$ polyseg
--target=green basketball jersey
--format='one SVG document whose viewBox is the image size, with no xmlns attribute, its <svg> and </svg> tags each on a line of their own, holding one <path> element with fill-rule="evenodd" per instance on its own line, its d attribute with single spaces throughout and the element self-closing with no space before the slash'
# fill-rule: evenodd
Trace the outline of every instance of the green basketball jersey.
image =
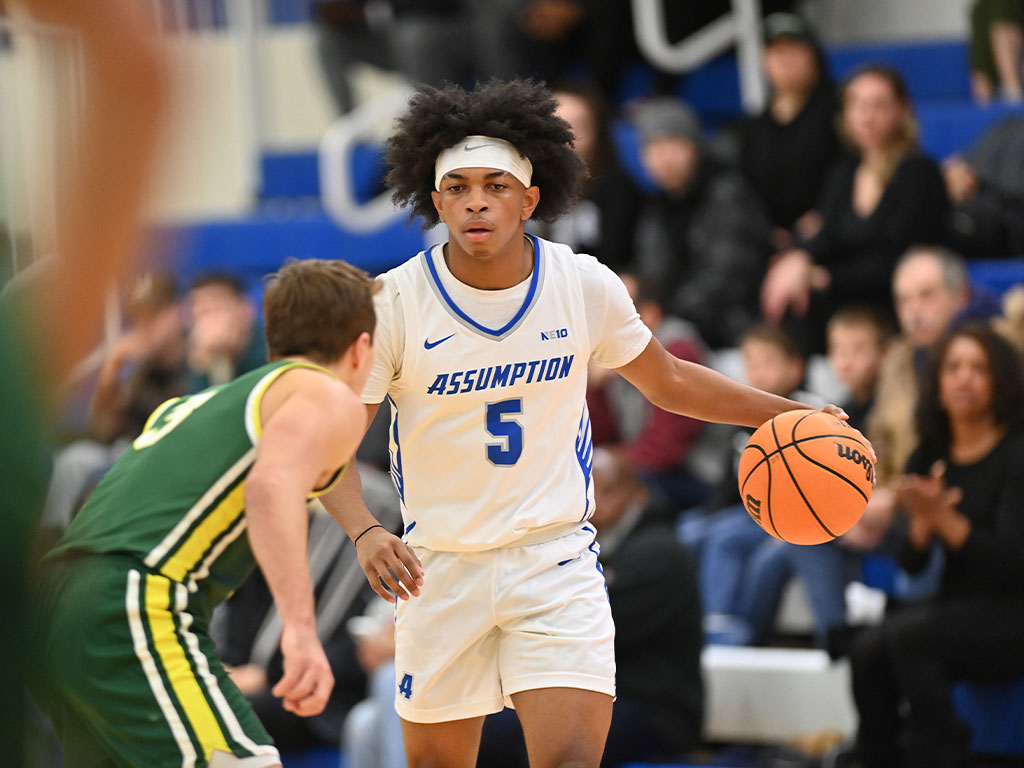
<svg viewBox="0 0 1024 768">
<path fill-rule="evenodd" d="M 49 467 L 49 453 L 43 437 L 41 403 L 36 401 L 40 387 L 31 357 L 23 353 L 31 345 L 25 324 L 5 307 L 0 307 L 0 435 L 0 528 L 0 642 L 0 751 L 5 765 L 21 766 L 28 725 L 26 700 L 21 694 L 23 685 L 35 664 L 27 631 L 30 605 L 28 597 L 30 555 L 44 498 Z"/>
<path fill-rule="evenodd" d="M 166 402 L 151 415 L 144 431 L 100 482 L 55 548 L 47 556 L 48 560 L 74 553 L 125 553 L 134 556 L 151 571 L 186 585 L 191 592 L 204 592 L 211 607 L 239 586 L 255 565 L 246 534 L 244 483 L 253 465 L 262 428 L 259 415 L 262 396 L 274 380 L 284 372 L 299 367 L 325 370 L 311 364 L 277 361 L 250 372 L 229 383 Z"/>
</svg>

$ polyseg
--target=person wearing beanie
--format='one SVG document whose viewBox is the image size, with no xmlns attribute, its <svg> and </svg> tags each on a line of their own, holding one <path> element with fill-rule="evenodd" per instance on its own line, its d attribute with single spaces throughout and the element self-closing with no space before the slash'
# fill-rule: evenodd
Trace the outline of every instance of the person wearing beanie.
<svg viewBox="0 0 1024 768">
<path fill-rule="evenodd" d="M 746 329 L 755 323 L 758 315 L 756 287 L 764 274 L 769 247 L 769 223 L 759 199 L 740 174 L 723 166 L 704 149 L 699 121 L 692 110 L 674 97 L 659 97 L 639 105 L 634 118 L 640 141 L 642 166 L 655 189 L 645 194 L 632 233 L 631 271 L 664 287 L 668 312 L 694 324 L 707 344 L 714 348 L 734 345 Z"/>
</svg>

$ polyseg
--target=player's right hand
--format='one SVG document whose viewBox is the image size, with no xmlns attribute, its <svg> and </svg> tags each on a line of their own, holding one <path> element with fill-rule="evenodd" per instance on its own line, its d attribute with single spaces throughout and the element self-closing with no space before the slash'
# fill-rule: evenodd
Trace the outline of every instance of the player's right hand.
<svg viewBox="0 0 1024 768">
<path fill-rule="evenodd" d="M 282 707 L 291 713 L 304 717 L 320 714 L 324 709 L 334 685 L 334 677 L 324 650 L 317 635 L 315 625 L 308 627 L 284 626 L 280 646 L 283 658 L 284 675 L 271 690 L 272 695 L 282 699 Z"/>
<path fill-rule="evenodd" d="M 367 532 L 357 543 L 357 553 L 360 564 L 371 586 L 377 594 L 389 602 L 394 603 L 397 597 L 407 600 L 420 594 L 419 588 L 423 583 L 424 571 L 418 558 L 410 547 L 398 537 L 379 527 Z"/>
</svg>

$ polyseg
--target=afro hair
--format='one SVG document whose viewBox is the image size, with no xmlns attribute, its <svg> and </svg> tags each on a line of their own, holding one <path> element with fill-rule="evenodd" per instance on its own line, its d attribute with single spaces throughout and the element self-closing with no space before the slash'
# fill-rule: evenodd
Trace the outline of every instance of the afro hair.
<svg viewBox="0 0 1024 768">
<path fill-rule="evenodd" d="M 532 184 L 540 188 L 542 196 L 532 218 L 543 221 L 555 220 L 575 203 L 586 169 L 573 149 L 574 137 L 569 124 L 555 115 L 556 102 L 544 84 L 519 79 L 505 81 L 493 79 L 468 91 L 452 84 L 439 88 L 420 86 L 410 101 L 407 111 L 396 120 L 396 132 L 387 143 L 388 185 L 394 189 L 393 199 L 399 206 L 408 206 L 430 226 L 438 223 L 439 219 L 431 197 L 434 187 L 436 159 L 440 153 L 469 135 L 484 135 L 508 141 L 529 159 L 533 166 Z"/>
</svg>

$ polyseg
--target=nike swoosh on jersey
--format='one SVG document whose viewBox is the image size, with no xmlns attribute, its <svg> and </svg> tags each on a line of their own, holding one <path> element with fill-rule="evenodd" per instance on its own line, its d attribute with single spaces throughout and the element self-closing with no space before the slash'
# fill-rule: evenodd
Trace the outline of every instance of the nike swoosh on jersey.
<svg viewBox="0 0 1024 768">
<path fill-rule="evenodd" d="M 433 348 L 453 337 L 455 334 L 453 333 L 436 341 L 432 342 L 428 339 L 425 339 L 424 344 L 424 348 L 428 350 Z"/>
</svg>

